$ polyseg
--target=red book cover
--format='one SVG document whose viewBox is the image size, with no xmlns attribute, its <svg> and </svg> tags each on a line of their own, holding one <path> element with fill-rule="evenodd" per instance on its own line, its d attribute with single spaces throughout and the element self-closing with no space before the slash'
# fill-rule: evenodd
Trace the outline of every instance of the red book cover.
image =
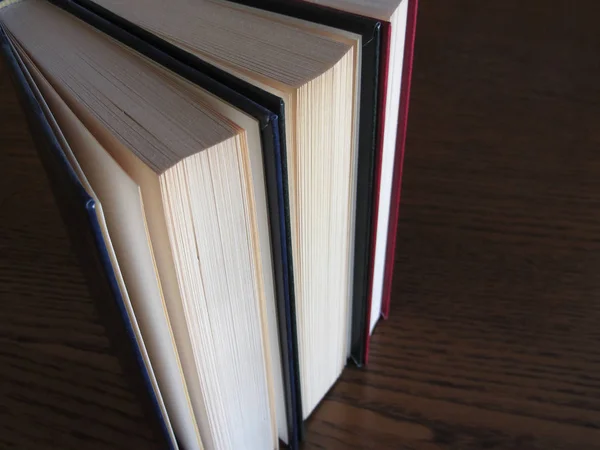
<svg viewBox="0 0 600 450">
<path fill-rule="evenodd" d="M 382 316 L 386 319 L 389 315 L 393 276 L 396 244 L 396 236 L 398 224 L 400 201 L 402 172 L 407 128 L 410 92 L 416 27 L 418 0 L 409 0 L 403 70 L 397 138 L 397 148 L 394 165 L 394 174 L 392 188 L 392 200 L 388 231 L 382 305 Z"/>
<path fill-rule="evenodd" d="M 370 323 L 374 269 L 375 265 L 377 228 L 379 209 L 379 202 L 381 178 L 384 129 L 386 114 L 386 108 L 390 50 L 391 30 L 391 26 L 389 22 L 382 22 L 382 35 L 380 54 L 380 70 L 378 104 L 378 122 L 375 164 L 372 222 L 371 245 L 370 260 L 369 292 L 366 309 L 365 351 L 364 360 L 366 365 L 368 361 L 368 357 L 370 336 Z"/>
</svg>

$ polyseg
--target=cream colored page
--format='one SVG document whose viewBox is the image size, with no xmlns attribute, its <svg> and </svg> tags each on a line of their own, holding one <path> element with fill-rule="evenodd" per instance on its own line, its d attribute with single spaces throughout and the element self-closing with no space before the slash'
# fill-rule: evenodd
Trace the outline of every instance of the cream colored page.
<svg viewBox="0 0 600 450">
<path fill-rule="evenodd" d="M 317 77 L 330 68 L 348 52 L 348 46 L 330 39 L 290 26 L 229 8 L 225 5 L 205 0 L 146 0 L 143 8 L 136 7 L 134 3 L 121 0 L 96 0 L 98 4 L 136 24 L 153 32 L 179 41 L 208 57 L 246 69 L 259 76 L 264 76 L 292 87 L 298 87 Z"/>
<path fill-rule="evenodd" d="M 273 267 L 268 215 L 267 198 L 263 165 L 263 158 L 259 124 L 257 120 L 208 93 L 199 89 L 196 85 L 188 87 L 195 89 L 204 102 L 216 112 L 222 115 L 245 131 L 247 145 L 244 150 L 249 152 L 250 170 L 245 177 L 250 183 L 251 194 L 257 214 L 255 220 L 257 224 L 259 241 L 256 245 L 261 258 L 258 262 L 261 266 L 259 273 L 262 280 L 264 298 L 260 301 L 266 305 L 267 319 L 266 326 L 268 333 L 266 341 L 270 350 L 268 352 L 274 385 L 275 405 L 279 438 L 287 443 L 287 423 L 282 366 L 280 351 L 280 337 L 278 332 Z M 189 84 L 188 81 L 174 77 L 162 67 L 154 67 L 168 82 L 178 84 Z M 272 88 L 267 88 L 277 95 L 282 96 L 287 95 Z"/>
<path fill-rule="evenodd" d="M 280 345 L 281 345 L 278 325 L 273 262 L 272 256 L 266 186 L 263 165 L 263 152 L 258 121 L 233 107 L 210 95 L 206 94 L 206 102 L 218 112 L 224 115 L 245 130 L 247 145 L 243 146 L 243 150 L 248 152 L 247 158 L 249 165 L 245 163 L 247 169 L 244 177 L 248 184 L 249 198 L 252 203 L 252 208 L 256 213 L 252 219 L 256 224 L 257 235 L 254 244 L 254 251 L 258 258 L 256 262 L 258 268 L 257 275 L 261 280 L 261 307 L 266 310 L 263 326 L 265 337 L 265 342 L 268 346 L 267 354 L 270 361 L 270 367 L 268 372 L 272 373 L 273 385 L 273 391 L 277 422 L 278 438 L 288 443 L 286 409 Z"/>
<path fill-rule="evenodd" d="M 88 110 L 90 114 L 135 155 L 158 174 L 187 157 L 203 149 L 208 148 L 232 136 L 233 131 L 227 122 L 208 108 L 204 107 L 191 90 L 167 83 L 156 73 L 150 60 L 131 50 L 87 24 L 48 2 L 40 0 L 26 0 L 2 9 L 0 14 L 4 27 L 12 32 L 45 76 L 58 80 L 66 91 Z"/>
<path fill-rule="evenodd" d="M 310 32 L 350 46 L 355 44 L 358 39 L 360 39 L 360 35 L 318 23 L 308 21 L 290 16 L 280 14 L 265 10 L 231 2 L 227 0 L 207 0 L 215 3 L 233 9 L 265 18 L 271 21 L 290 26 Z"/>
<path fill-rule="evenodd" d="M 251 204 L 250 212 L 254 212 L 251 219 L 256 225 L 254 238 L 252 243 L 257 267 L 257 276 L 262 286 L 260 299 L 263 312 L 262 320 L 264 340 L 266 345 L 269 365 L 268 372 L 272 374 L 273 390 L 274 397 L 273 401 L 276 414 L 278 438 L 288 444 L 288 429 L 283 374 L 281 356 L 281 338 L 279 334 L 276 297 L 271 244 L 269 229 L 268 212 L 262 150 L 256 127 L 252 133 L 248 133 L 247 145 L 248 155 L 244 159 L 245 177 L 247 181 L 248 197 Z"/>
<path fill-rule="evenodd" d="M 287 443 L 287 424 L 282 366 L 280 352 L 280 340 L 278 332 L 272 254 L 269 227 L 269 221 L 261 139 L 258 121 L 214 96 L 193 86 L 198 92 L 204 102 L 216 112 L 222 115 L 245 131 L 247 145 L 243 146 L 243 151 L 248 153 L 250 165 L 250 171 L 246 172 L 244 178 L 248 181 L 250 190 L 249 197 L 252 201 L 256 214 L 253 220 L 257 223 L 258 241 L 255 245 L 255 252 L 260 255 L 258 262 L 259 268 L 257 275 L 262 279 L 261 304 L 266 307 L 266 323 L 262 324 L 266 332 L 265 341 L 269 348 L 267 354 L 270 360 L 269 372 L 272 372 L 275 408 L 277 420 L 278 437 Z M 189 83 L 185 80 L 172 77 L 166 70 L 160 67 L 155 68 L 172 83 Z"/>
<path fill-rule="evenodd" d="M 177 353 L 171 334 L 170 325 L 164 303 L 147 236 L 139 186 L 134 182 L 100 145 L 38 72 L 32 67 L 32 74 L 55 116 L 81 167 L 102 205 L 112 243 L 118 260 L 126 287 L 159 383 L 159 387 L 168 409 L 169 415 L 180 442 L 188 449 L 203 449 L 187 392 Z"/>
<path fill-rule="evenodd" d="M 354 85 L 354 54 L 350 51 L 343 61 L 317 82 L 308 84 L 299 91 L 297 102 L 297 120 L 298 128 L 297 151 L 298 215 L 297 219 L 299 247 L 294 255 L 294 273 L 296 284 L 302 287 L 296 291 L 303 412 L 305 418 L 309 415 L 340 375 L 346 360 L 348 314 L 351 298 L 348 288 L 351 269 L 351 246 L 353 235 L 351 213 L 354 182 L 352 178 L 354 157 L 352 148 L 354 118 L 353 114 L 354 100 L 351 95 L 340 95 L 345 92 L 352 92 Z M 328 101 L 327 95 L 341 100 L 333 102 Z M 330 89 L 324 91 L 320 89 L 319 83 Z M 325 97 L 320 99 L 319 92 L 326 92 Z M 325 136 L 319 140 L 313 136 Z M 328 135 L 322 130 L 331 130 Z"/>
<path fill-rule="evenodd" d="M 244 184 L 238 155 L 241 149 L 238 137 L 194 156 L 167 171 L 161 179 L 163 201 L 169 218 L 169 235 L 175 256 L 187 321 L 194 324 L 194 352 L 197 358 L 208 370 L 203 372 L 201 380 L 213 395 L 206 400 L 213 422 L 212 429 L 217 448 L 226 450 L 236 448 L 270 448 L 275 430 L 272 412 L 269 404 L 268 377 L 260 319 L 264 308 L 260 308 L 254 258 L 250 245 L 249 206 L 244 197 Z"/>
</svg>

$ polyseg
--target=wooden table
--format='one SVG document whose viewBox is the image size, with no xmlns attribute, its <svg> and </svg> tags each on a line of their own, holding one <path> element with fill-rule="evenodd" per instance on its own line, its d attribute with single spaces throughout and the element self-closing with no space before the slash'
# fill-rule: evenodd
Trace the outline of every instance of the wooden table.
<svg viewBox="0 0 600 450">
<path fill-rule="evenodd" d="M 539 1 L 421 0 L 393 304 L 391 318 L 377 327 L 369 370 L 348 369 L 308 423 L 306 449 L 600 449 L 600 31 L 597 22 L 600 6 L 594 1 Z M 2 65 L 0 81 L 0 448 L 152 448 L 152 433 L 112 351 L 72 253 L 5 70 Z"/>
</svg>

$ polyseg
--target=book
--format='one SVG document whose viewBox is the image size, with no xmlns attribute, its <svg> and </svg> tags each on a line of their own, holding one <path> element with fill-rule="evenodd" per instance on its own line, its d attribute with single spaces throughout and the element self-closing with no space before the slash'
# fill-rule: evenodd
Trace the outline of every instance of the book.
<svg viewBox="0 0 600 450">
<path fill-rule="evenodd" d="M 367 302 L 364 331 L 358 341 L 363 343 L 357 351 L 359 363 L 367 363 L 368 357 L 369 340 L 380 317 L 387 318 L 389 314 L 396 247 L 396 240 L 399 215 L 402 172 L 406 137 L 418 4 L 418 0 L 377 0 L 373 1 L 355 0 L 303 0 L 307 2 L 375 19 L 381 21 L 382 28 L 379 111 L 380 120 L 379 125 L 373 203 L 373 215 L 369 297 Z"/>
<path fill-rule="evenodd" d="M 236 444 L 260 448 L 278 447 L 277 437 L 287 440 L 283 404 L 283 365 L 276 360 L 285 351 L 268 347 L 273 341 L 278 348 L 275 309 L 273 272 L 267 218 L 278 216 L 265 191 L 282 191 L 281 186 L 270 186 L 266 168 L 274 165 L 281 183 L 281 165 L 270 151 L 277 152 L 277 117 L 242 97 L 247 110 L 255 109 L 255 116 L 247 115 L 213 95 L 125 47 L 63 11 L 43 1 L 27 0 L 1 4 L 2 49 L 12 66 L 40 150 L 76 247 L 81 246 L 82 260 L 90 267 L 89 276 L 98 300 L 120 324 L 116 332 L 118 346 L 129 349 L 123 360 L 135 363 L 163 440 L 178 448 L 228 448 Z M 234 94 L 206 77 L 206 88 L 232 98 Z M 193 280 L 200 259 L 205 262 L 201 280 Z M 197 289 L 192 302 L 185 302 L 185 289 Z M 193 176 L 190 186 L 181 180 Z M 178 250 L 165 252 L 167 245 Z"/>
</svg>

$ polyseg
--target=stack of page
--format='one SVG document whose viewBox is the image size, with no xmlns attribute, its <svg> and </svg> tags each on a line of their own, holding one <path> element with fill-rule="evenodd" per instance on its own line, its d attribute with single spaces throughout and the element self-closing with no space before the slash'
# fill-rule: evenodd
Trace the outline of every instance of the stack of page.
<svg viewBox="0 0 600 450">
<path fill-rule="evenodd" d="M 114 332 L 113 342 L 137 379 L 162 440 L 173 449 L 297 449 L 303 435 L 303 424 L 337 380 L 348 360 L 361 367 L 367 362 L 369 339 L 379 318 L 389 312 L 417 6 L 415 0 L 234 0 L 145 0 L 9 0 L 0 3 L 0 41 L 24 105 L 38 150 L 96 300 Z"/>
</svg>

